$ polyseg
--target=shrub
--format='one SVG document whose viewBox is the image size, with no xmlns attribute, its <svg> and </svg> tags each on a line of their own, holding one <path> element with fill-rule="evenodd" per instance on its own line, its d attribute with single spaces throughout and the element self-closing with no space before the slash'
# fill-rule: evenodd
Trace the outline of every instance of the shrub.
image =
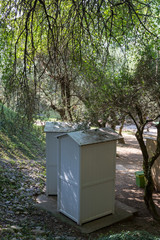
<svg viewBox="0 0 160 240">
<path fill-rule="evenodd" d="M 158 237 L 154 236 L 147 232 L 143 231 L 136 231 L 132 232 L 130 231 L 126 231 L 128 232 L 123 232 L 119 233 L 106 236 L 104 236 L 98 239 L 99 240 L 160 240 L 160 237 Z"/>
</svg>

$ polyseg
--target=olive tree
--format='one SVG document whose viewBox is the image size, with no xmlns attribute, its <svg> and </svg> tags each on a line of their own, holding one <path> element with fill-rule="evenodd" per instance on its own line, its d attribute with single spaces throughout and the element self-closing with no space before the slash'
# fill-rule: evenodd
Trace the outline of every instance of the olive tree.
<svg viewBox="0 0 160 240">
<path fill-rule="evenodd" d="M 49 70 L 52 64 L 52 70 L 50 78 L 54 83 L 54 90 L 58 82 L 60 90 L 60 107 L 52 103 L 51 105 L 53 109 L 58 111 L 65 118 L 67 114 L 72 121 L 71 110 L 71 74 L 70 67 L 76 61 L 81 64 L 84 54 L 87 54 L 87 49 L 90 48 L 97 52 L 97 45 L 101 45 L 101 42 L 105 42 L 106 50 L 106 56 L 108 51 L 109 46 L 113 44 L 120 45 L 122 41 L 129 39 L 134 36 L 138 40 L 141 36 L 139 29 L 143 30 L 143 33 L 148 32 L 148 39 L 151 34 L 153 24 L 149 21 L 154 18 L 154 8 L 157 6 L 156 1 L 152 4 L 146 1 L 130 0 L 125 1 L 121 0 L 115 1 L 103 0 L 99 1 L 95 0 L 90 1 L 76 0 L 46 0 L 22 0 L 18 1 L 10 0 L 0 1 L 1 7 L 1 11 L 0 15 L 1 19 L 6 22 L 7 29 L 12 30 L 12 39 L 10 42 L 12 46 L 9 56 L 14 56 L 13 62 L 10 66 L 12 74 L 8 75 L 8 81 L 3 82 L 7 91 L 7 96 L 14 93 L 16 106 L 27 114 L 28 119 L 31 120 L 34 113 L 40 101 L 40 89 L 46 93 L 45 85 L 42 84 L 44 74 Z"/>
<path fill-rule="evenodd" d="M 160 220 L 152 196 L 154 188 L 152 178 L 151 170 L 154 163 L 160 154 L 160 122 L 158 122 L 160 118 L 160 68 L 159 49 L 155 48 L 156 44 L 152 44 L 144 48 L 142 45 L 139 53 L 138 50 L 136 56 L 133 62 L 134 56 L 130 53 L 132 57 L 132 62 L 130 63 L 126 62 L 124 58 L 122 63 L 111 55 L 108 64 L 101 66 L 93 62 L 87 62 L 88 69 L 92 69 L 92 74 L 83 71 L 84 78 L 89 80 L 79 88 L 81 95 L 80 97 L 86 106 L 89 118 L 92 123 L 98 125 L 98 120 L 102 120 L 100 124 L 107 123 L 116 123 L 117 119 L 119 121 L 124 120 L 124 117 L 131 118 L 135 125 L 137 130 L 135 135 L 138 141 L 143 157 L 143 166 L 145 179 L 146 181 L 144 199 L 147 207 L 156 220 Z M 157 129 L 157 146 L 156 150 L 151 157 L 149 156 L 145 142 L 144 135 L 144 131 L 147 124 L 155 121 L 159 124 L 156 125 Z"/>
<path fill-rule="evenodd" d="M 152 196 L 154 188 L 153 183 L 151 170 L 153 165 L 156 160 L 160 155 L 160 97 L 160 60 L 157 52 L 153 51 L 151 48 L 147 48 L 141 53 L 141 57 L 137 63 L 134 72 L 128 74 L 128 69 L 125 75 L 123 72 L 123 81 L 120 81 L 119 88 L 115 87 L 115 94 L 112 95 L 113 98 L 112 105 L 116 112 L 116 109 L 129 116 L 134 122 L 136 126 L 137 130 L 135 135 L 138 141 L 143 157 L 143 164 L 144 174 L 146 182 L 145 188 L 144 199 L 147 207 L 151 213 L 154 218 L 159 221 L 160 219 L 155 206 Z M 144 130 L 147 124 L 154 121 L 157 121 L 157 146 L 154 154 L 150 157 L 145 143 L 144 134 Z"/>
</svg>

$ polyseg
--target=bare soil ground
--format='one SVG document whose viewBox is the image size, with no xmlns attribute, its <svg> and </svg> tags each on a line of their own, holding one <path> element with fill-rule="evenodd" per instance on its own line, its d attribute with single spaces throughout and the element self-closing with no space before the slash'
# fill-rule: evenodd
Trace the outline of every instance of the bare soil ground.
<svg viewBox="0 0 160 240">
<path fill-rule="evenodd" d="M 132 218 L 90 234 L 81 234 L 78 230 L 73 227 L 61 222 L 53 216 L 46 212 L 33 208 L 35 195 L 40 195 L 43 191 L 43 187 L 45 184 L 45 177 L 42 173 L 45 167 L 41 162 L 11 162 L 7 162 L 0 159 L 1 174 L 7 177 L 9 176 L 9 188 L 6 187 L 0 194 L 0 239 L 7 240 L 13 239 L 24 240 L 40 239 L 44 240 L 49 239 L 61 239 L 61 238 L 69 240 L 90 240 L 95 239 L 102 235 L 112 233 L 118 233 L 122 231 L 126 231 L 145 230 L 155 235 L 160 236 L 160 225 L 152 219 L 144 203 L 143 198 L 144 190 L 136 186 L 135 172 L 142 169 L 142 155 L 135 137 L 132 133 L 124 133 L 124 136 L 126 144 L 118 144 L 117 148 L 116 171 L 116 199 L 123 203 L 127 204 L 127 205 L 137 209 L 137 214 Z M 155 192 L 154 196 L 155 201 L 160 210 L 160 193 Z M 39 237 L 38 232 L 44 236 Z M 15 185 L 18 181 L 19 186 Z M 13 230 L 13 226 L 16 231 Z"/>
</svg>

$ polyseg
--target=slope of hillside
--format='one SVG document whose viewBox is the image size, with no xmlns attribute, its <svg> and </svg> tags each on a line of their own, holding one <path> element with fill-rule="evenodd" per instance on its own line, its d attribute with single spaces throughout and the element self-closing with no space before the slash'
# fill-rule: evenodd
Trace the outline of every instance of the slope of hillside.
<svg viewBox="0 0 160 240">
<path fill-rule="evenodd" d="M 5 107 L 0 106 L 0 158 L 3 159 L 44 159 L 45 157 L 45 136 L 43 132 L 43 126 L 38 126 L 34 125 L 30 126 L 16 113 Z"/>
</svg>

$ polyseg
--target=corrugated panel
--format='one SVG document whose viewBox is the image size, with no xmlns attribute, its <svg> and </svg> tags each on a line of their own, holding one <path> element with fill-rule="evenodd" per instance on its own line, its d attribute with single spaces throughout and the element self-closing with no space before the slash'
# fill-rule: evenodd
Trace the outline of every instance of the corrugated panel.
<svg viewBox="0 0 160 240">
<path fill-rule="evenodd" d="M 113 142 L 108 142 L 91 145 L 83 146 L 81 148 L 81 160 L 82 168 L 83 170 L 81 174 L 82 180 L 82 186 L 85 184 L 91 184 L 95 183 L 104 179 L 113 179 L 115 175 L 115 167 L 116 147 L 116 143 L 115 141 Z"/>
<path fill-rule="evenodd" d="M 46 184 L 46 191 L 47 195 L 56 195 L 57 193 L 57 145 L 58 143 L 57 136 L 61 135 L 67 132 L 73 131 L 75 129 L 76 125 L 71 124 L 64 122 L 46 122 L 45 128 L 44 130 L 46 133 L 46 163 L 47 167 L 46 172 L 47 177 Z"/>
<path fill-rule="evenodd" d="M 76 125 L 70 124 L 71 123 L 61 122 L 46 122 L 44 130 L 44 132 L 55 132 L 64 133 L 72 131 L 76 128 Z"/>
<path fill-rule="evenodd" d="M 77 222 L 78 216 L 78 200 L 79 202 L 78 195 L 78 187 L 75 185 L 71 183 L 61 179 L 60 182 L 60 189 L 61 189 L 59 197 L 59 211 L 71 218 L 73 220 Z"/>
<path fill-rule="evenodd" d="M 81 191 L 82 197 L 82 202 L 81 207 L 82 205 L 81 212 L 81 222 L 84 223 L 98 218 L 109 214 L 114 213 L 114 203 L 115 205 L 114 196 L 114 182 L 113 180 L 109 181 L 107 179 L 107 181 L 97 185 L 98 184 L 92 184 L 94 185 L 88 187 L 82 188 L 82 193 Z"/>
<path fill-rule="evenodd" d="M 59 211 L 65 214 L 77 222 L 79 209 L 79 147 L 72 139 L 67 136 L 64 136 L 64 137 L 60 139 L 59 146 L 59 153 L 58 184 L 58 205 Z"/>
<path fill-rule="evenodd" d="M 57 195 L 57 166 L 47 166 L 46 184 L 46 194 L 49 195 Z"/>
<path fill-rule="evenodd" d="M 47 195 L 56 195 L 57 193 L 57 146 L 58 142 L 56 136 L 57 138 L 57 133 L 47 133 L 46 138 L 46 179 L 47 177 L 46 184 L 46 191 Z"/>
<path fill-rule="evenodd" d="M 122 138 L 120 135 L 119 135 L 114 131 L 110 128 L 104 128 L 102 129 L 95 129 L 83 131 L 80 131 L 72 132 L 64 134 L 64 135 L 68 134 L 77 144 L 81 146 L 85 145 L 94 144 L 102 142 L 115 141 Z M 62 137 L 63 135 L 59 136 L 57 137 Z"/>
<path fill-rule="evenodd" d="M 81 219 L 82 223 L 110 214 L 114 212 L 115 198 L 115 168 L 116 146 L 116 141 L 111 141 L 113 142 L 108 142 L 91 145 L 83 146 L 81 148 L 81 165 L 82 170 L 81 175 Z"/>
</svg>

